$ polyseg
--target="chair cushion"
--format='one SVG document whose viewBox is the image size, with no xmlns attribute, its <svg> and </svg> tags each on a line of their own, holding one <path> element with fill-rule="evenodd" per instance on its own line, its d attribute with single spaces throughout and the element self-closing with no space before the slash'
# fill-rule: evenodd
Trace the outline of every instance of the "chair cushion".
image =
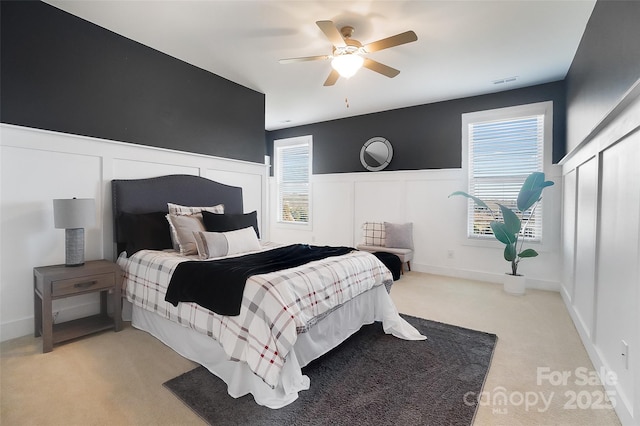
<svg viewBox="0 0 640 426">
<path fill-rule="evenodd" d="M 381 252 L 392 253 L 399 257 L 403 264 L 413 259 L 413 249 L 394 248 L 361 244 L 356 246 L 360 250 L 366 251 L 374 253 L 377 252 Z"/>
</svg>

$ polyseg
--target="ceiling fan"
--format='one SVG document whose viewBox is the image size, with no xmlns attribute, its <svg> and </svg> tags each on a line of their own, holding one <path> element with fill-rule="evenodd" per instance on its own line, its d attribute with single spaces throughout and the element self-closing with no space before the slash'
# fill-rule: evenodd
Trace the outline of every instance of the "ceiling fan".
<svg viewBox="0 0 640 426">
<path fill-rule="evenodd" d="M 325 55 L 283 59 L 278 62 L 282 64 L 297 62 L 332 59 L 332 70 L 325 82 L 324 86 L 334 85 L 340 76 L 347 78 L 352 77 L 362 66 L 391 78 L 397 76 L 400 71 L 364 56 L 366 54 L 412 42 L 417 40 L 417 35 L 412 31 L 408 31 L 370 43 L 363 45 L 357 40 L 351 38 L 354 32 L 354 28 L 350 26 L 342 27 L 340 32 L 332 21 L 324 20 L 315 22 L 333 45 L 332 55 Z"/>
</svg>

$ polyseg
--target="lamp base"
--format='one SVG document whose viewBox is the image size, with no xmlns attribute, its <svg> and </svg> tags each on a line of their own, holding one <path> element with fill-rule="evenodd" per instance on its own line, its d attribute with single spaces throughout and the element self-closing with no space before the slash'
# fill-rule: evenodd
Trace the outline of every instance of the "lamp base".
<svg viewBox="0 0 640 426">
<path fill-rule="evenodd" d="M 84 228 L 65 229 L 65 266 L 70 267 L 75 267 L 84 265 Z"/>
</svg>

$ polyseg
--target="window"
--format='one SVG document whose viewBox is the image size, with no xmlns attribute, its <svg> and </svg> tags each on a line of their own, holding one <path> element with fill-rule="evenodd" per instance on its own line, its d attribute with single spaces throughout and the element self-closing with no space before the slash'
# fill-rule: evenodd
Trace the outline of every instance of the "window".
<svg viewBox="0 0 640 426">
<path fill-rule="evenodd" d="M 275 171 L 277 188 L 278 222 L 285 223 L 310 224 L 310 178 L 312 171 L 312 136 L 305 136 L 274 141 Z"/>
<path fill-rule="evenodd" d="M 468 193 L 482 199 L 499 215 L 500 210 L 497 204 L 501 204 L 516 210 L 516 201 L 520 187 L 530 173 L 537 171 L 545 172 L 545 164 L 550 164 L 552 117 L 552 102 L 534 104 L 466 114 L 462 115 L 463 133 L 463 166 L 468 172 Z M 486 208 L 479 207 L 469 199 L 467 234 L 469 238 L 487 238 L 493 234 L 490 226 L 493 216 Z M 542 216 L 543 207 L 541 202 L 533 212 L 528 212 L 530 218 L 525 216 L 524 220 L 529 219 L 524 238 L 534 241 L 542 241 Z"/>
</svg>

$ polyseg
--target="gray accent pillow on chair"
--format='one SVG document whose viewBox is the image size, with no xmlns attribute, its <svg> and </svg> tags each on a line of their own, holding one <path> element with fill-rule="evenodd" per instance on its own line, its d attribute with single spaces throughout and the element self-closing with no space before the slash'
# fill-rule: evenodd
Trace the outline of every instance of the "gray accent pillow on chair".
<svg viewBox="0 0 640 426">
<path fill-rule="evenodd" d="M 399 248 L 413 249 L 413 223 L 401 223 L 403 224 L 384 222 L 386 238 L 386 247 Z"/>
</svg>

